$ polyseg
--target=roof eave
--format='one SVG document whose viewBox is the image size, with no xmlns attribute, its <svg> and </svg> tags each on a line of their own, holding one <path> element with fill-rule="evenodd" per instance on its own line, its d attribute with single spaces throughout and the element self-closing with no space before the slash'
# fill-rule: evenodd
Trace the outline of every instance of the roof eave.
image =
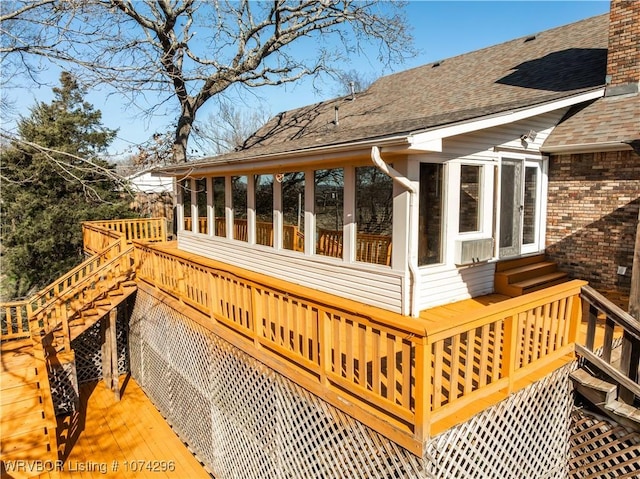
<svg viewBox="0 0 640 479">
<path fill-rule="evenodd" d="M 351 157 L 369 153 L 372 146 L 385 147 L 395 147 L 406 148 L 411 146 L 410 135 L 403 134 L 386 137 L 374 138 L 360 141 L 321 146 L 252 156 L 248 156 L 226 160 L 215 160 L 193 164 L 188 163 L 163 167 L 153 172 L 154 176 L 176 177 L 174 176 L 186 177 L 194 174 L 203 175 L 214 173 L 224 173 L 230 171 L 241 173 L 247 171 L 269 168 L 275 170 L 291 168 L 303 163 L 307 166 L 317 163 L 324 163 L 330 160 L 338 160 L 342 157 Z"/>
</svg>

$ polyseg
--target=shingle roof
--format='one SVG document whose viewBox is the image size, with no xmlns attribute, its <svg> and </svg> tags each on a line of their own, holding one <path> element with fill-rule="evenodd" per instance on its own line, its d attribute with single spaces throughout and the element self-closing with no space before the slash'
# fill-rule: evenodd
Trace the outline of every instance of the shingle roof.
<svg viewBox="0 0 640 479">
<path fill-rule="evenodd" d="M 640 140 L 640 94 L 631 96 L 623 95 L 624 96 L 603 97 L 588 105 L 574 108 L 558 125 L 544 143 L 543 150 L 548 151 L 558 151 L 565 149 L 586 146 L 606 145 L 623 142 L 630 142 Z"/>
<path fill-rule="evenodd" d="M 206 163 L 258 157 L 262 155 L 288 152 L 426 130 L 502 112 L 525 108 L 602 87 L 605 81 L 608 15 L 603 15 L 539 33 L 533 37 L 522 38 L 444 60 L 438 64 L 430 64 L 380 78 L 353 100 L 349 96 L 308 106 L 279 114 L 246 142 L 243 150 L 202 161 Z M 335 124 L 336 106 L 339 122 Z"/>
</svg>

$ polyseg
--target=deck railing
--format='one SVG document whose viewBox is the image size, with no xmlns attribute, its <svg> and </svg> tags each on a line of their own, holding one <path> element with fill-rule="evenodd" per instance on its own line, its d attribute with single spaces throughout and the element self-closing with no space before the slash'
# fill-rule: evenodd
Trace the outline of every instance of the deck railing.
<svg viewBox="0 0 640 479">
<path fill-rule="evenodd" d="M 91 257 L 28 299 L 16 302 L 0 303 L 2 310 L 2 324 L 0 328 L 0 340 L 7 340 L 30 337 L 31 336 L 40 338 L 43 334 L 48 334 L 61 326 L 66 329 L 65 322 L 88 303 L 92 301 L 120 281 L 130 278 L 133 271 L 131 266 L 132 246 L 123 249 L 122 240 L 118 239 L 100 253 Z"/>
<path fill-rule="evenodd" d="M 116 240 L 122 238 L 127 245 L 134 241 L 162 242 L 167 240 L 166 219 L 162 218 L 136 218 L 134 219 L 129 219 L 101 221 L 90 221 L 82 223 L 83 235 L 83 242 L 85 251 L 95 254 L 101 251 Z"/>
<path fill-rule="evenodd" d="M 455 415 L 471 403 L 490 394 L 507 395 L 521 387 L 523 378 L 549 365 L 552 361 L 571 356 L 581 313 L 580 289 L 584 282 L 575 281 L 490 306 L 457 320 L 437 322 L 405 317 L 218 263 L 199 256 L 148 244 L 135 244 L 135 257 L 138 277 L 204 314 L 209 327 L 280 372 L 404 446 L 420 453 L 424 440 L 438 430 L 438 424 Z"/>
<path fill-rule="evenodd" d="M 82 301 L 87 302 L 103 293 L 104 287 L 113 287 L 114 283 L 129 275 L 131 271 L 131 244 L 132 240 L 159 241 L 166 241 L 165 219 L 161 218 L 85 222 L 82 224 L 84 248 L 93 255 L 64 275 L 26 300 L 0 303 L 0 341 L 30 337 L 33 334 L 40 335 L 49 333 L 57 328 L 82 307 Z"/>
<path fill-rule="evenodd" d="M 578 353 L 615 381 L 619 386 L 619 398 L 627 404 L 633 404 L 636 399 L 640 399 L 640 380 L 638 368 L 640 357 L 640 322 L 611 302 L 591 287 L 585 286 L 582 291 L 584 317 L 587 323 L 587 331 L 584 344 L 576 344 Z M 596 354 L 594 350 L 597 325 L 600 317 L 604 322 L 604 339 L 601 355 Z M 612 353 L 614 349 L 614 331 L 616 327 L 622 330 L 622 337 L 621 354 L 619 360 L 614 360 Z"/>
</svg>

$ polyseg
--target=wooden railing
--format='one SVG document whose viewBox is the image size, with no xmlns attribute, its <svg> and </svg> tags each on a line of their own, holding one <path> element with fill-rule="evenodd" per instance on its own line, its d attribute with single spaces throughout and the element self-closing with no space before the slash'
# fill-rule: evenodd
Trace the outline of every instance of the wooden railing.
<svg viewBox="0 0 640 479">
<path fill-rule="evenodd" d="M 460 411 L 478 399 L 497 393 L 503 397 L 523 386 L 522 380 L 558 359 L 571 357 L 581 313 L 580 288 L 585 282 L 575 281 L 493 305 L 451 321 L 435 322 L 402 316 L 212 261 L 199 256 L 152 245 L 135 244 L 136 277 L 201 312 L 208 327 L 278 371 L 402 445 L 416 452 L 421 451 L 422 443 L 437 429 L 434 425 L 450 417 L 465 416 Z"/>
<path fill-rule="evenodd" d="M 391 262 L 392 237 L 387 235 L 381 235 L 361 233 L 357 233 L 356 238 L 356 245 L 355 258 L 357 261 L 390 266 Z M 320 254 L 327 256 L 342 258 L 343 254 L 343 244 L 344 232 L 341 230 L 333 230 L 319 229 L 316 251 Z"/>
<path fill-rule="evenodd" d="M 622 402 L 633 405 L 635 399 L 640 399 L 640 379 L 638 375 L 638 367 L 640 359 L 640 322 L 611 302 L 591 287 L 586 286 L 582 288 L 583 308 L 585 319 L 587 323 L 587 332 L 584 344 L 577 344 L 576 349 L 579 355 L 585 358 L 617 383 L 619 387 L 618 397 Z M 601 355 L 594 353 L 596 330 L 599 317 L 604 320 L 604 341 Z M 614 330 L 617 326 L 622 330 L 622 338 L 621 353 L 619 361 L 614 361 L 611 354 L 614 349 Z"/>
<path fill-rule="evenodd" d="M 122 238 L 127 245 L 134 241 L 162 242 L 167 240 L 166 223 L 166 219 L 162 218 L 138 218 L 131 219 L 96 221 L 82 222 L 83 236 L 83 242 L 85 251 L 95 254 L 101 251 L 118 238 Z"/>
<path fill-rule="evenodd" d="M 16 302 L 0 303 L 2 310 L 2 324 L 0 328 L 0 340 L 8 340 L 32 336 L 38 338 L 61 326 L 65 328 L 65 322 L 87 303 L 98 297 L 117 283 L 132 275 L 132 247 L 130 246 L 123 250 L 123 241 L 118 239 L 100 253 L 91 257 L 28 299 Z"/>
<path fill-rule="evenodd" d="M 54 328 L 65 327 L 64 323 L 87 303 L 132 273 L 131 263 L 132 253 L 131 244 L 132 240 L 157 241 L 166 241 L 165 219 L 161 218 L 83 222 L 82 226 L 85 251 L 93 253 L 88 259 L 28 299 L 20 301 L 0 303 L 0 340 L 5 341 L 50 333 Z"/>
</svg>

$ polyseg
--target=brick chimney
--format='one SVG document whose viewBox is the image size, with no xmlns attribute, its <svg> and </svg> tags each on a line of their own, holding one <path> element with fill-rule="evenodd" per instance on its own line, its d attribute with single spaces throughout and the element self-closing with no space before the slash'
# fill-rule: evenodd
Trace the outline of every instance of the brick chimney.
<svg viewBox="0 0 640 479">
<path fill-rule="evenodd" d="M 635 93 L 639 92 L 640 76 L 640 0 L 611 0 L 607 63 L 607 79 L 606 96 Z"/>
</svg>

